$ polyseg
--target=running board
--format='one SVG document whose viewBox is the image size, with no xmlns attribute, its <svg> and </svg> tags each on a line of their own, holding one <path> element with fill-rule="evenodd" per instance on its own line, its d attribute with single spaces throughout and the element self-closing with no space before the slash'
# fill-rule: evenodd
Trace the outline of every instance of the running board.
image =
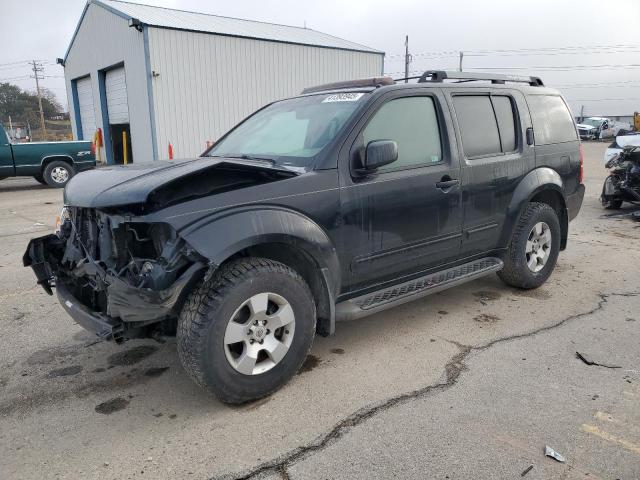
<svg viewBox="0 0 640 480">
<path fill-rule="evenodd" d="M 487 257 L 481 259 L 415 279 L 341 302 L 336 305 L 336 320 L 341 321 L 359 318 L 379 312 L 449 288 L 458 285 L 471 281 L 502 269 L 504 264 L 499 258 Z"/>
</svg>

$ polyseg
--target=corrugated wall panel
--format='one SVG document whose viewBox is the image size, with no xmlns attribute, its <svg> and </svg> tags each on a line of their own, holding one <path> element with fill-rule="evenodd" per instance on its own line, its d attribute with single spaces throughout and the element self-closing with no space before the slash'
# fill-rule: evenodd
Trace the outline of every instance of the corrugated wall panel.
<svg viewBox="0 0 640 480">
<path fill-rule="evenodd" d="M 152 140 L 144 49 L 143 33 L 129 27 L 127 20 L 116 15 L 95 4 L 90 4 L 86 12 L 66 60 L 65 69 L 65 77 L 67 85 L 67 91 L 71 94 L 71 80 L 87 75 L 91 75 L 95 108 L 96 126 L 104 129 L 103 120 L 103 112 L 99 92 L 98 71 L 124 64 L 128 97 L 128 107 L 133 155 L 134 162 L 149 161 L 153 159 Z M 70 109 L 74 133 L 77 137 L 74 107 L 71 101 Z M 83 132 L 86 138 L 92 138 L 94 132 Z"/>
<path fill-rule="evenodd" d="M 269 102 L 298 94 L 304 87 L 329 82 L 381 75 L 382 55 L 279 43 L 150 27 L 149 42 L 151 68 L 160 75 L 152 80 L 159 158 L 167 158 L 168 143 L 172 143 L 176 157 L 196 156 L 204 150 L 206 140 L 215 140 L 253 111 Z"/>
<path fill-rule="evenodd" d="M 82 140 L 92 140 L 96 128 L 95 113 L 94 97 L 91 79 L 90 77 L 85 77 L 81 79 L 78 79 L 76 83 L 78 102 L 79 114 L 83 136 Z"/>
<path fill-rule="evenodd" d="M 128 98 L 124 66 L 106 72 L 105 85 L 107 104 L 109 124 L 122 124 L 129 123 Z"/>
</svg>

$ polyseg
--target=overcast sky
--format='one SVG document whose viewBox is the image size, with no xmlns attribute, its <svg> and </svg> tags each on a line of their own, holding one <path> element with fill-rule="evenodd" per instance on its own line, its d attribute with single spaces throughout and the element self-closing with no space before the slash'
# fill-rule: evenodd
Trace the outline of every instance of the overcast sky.
<svg viewBox="0 0 640 480">
<path fill-rule="evenodd" d="M 586 114 L 624 115 L 640 109 L 640 0 L 582 0 L 578 2 L 555 0 L 453 0 L 449 1 L 405 0 L 324 0 L 320 1 L 286 0 L 146 0 L 139 3 L 291 25 L 308 27 L 385 51 L 385 71 L 395 77 L 403 76 L 404 35 L 409 35 L 410 51 L 414 54 L 411 70 L 458 68 L 458 51 L 465 51 L 464 68 L 501 70 L 513 73 L 539 75 L 547 85 L 560 87 L 576 114 L 584 104 Z M 63 104 L 67 105 L 62 68 L 55 64 L 55 59 L 64 55 L 84 5 L 85 0 L 1 0 L 0 29 L 3 41 L 0 53 L 0 81 L 8 81 L 29 90 L 35 88 L 27 63 L 13 64 L 33 59 L 44 61 L 46 79 L 42 83 L 57 95 Z"/>
</svg>

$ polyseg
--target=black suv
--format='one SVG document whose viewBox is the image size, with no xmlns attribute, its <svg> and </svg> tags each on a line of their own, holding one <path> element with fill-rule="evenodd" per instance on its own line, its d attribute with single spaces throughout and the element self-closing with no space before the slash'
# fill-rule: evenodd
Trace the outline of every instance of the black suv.
<svg viewBox="0 0 640 480">
<path fill-rule="evenodd" d="M 398 83 L 386 77 L 324 85 L 305 90 L 300 96 L 272 103 L 248 117 L 197 159 L 103 168 L 78 175 L 68 183 L 57 233 L 31 240 L 23 259 L 49 294 L 55 286 L 60 303 L 76 322 L 104 339 L 120 340 L 176 331 L 179 356 L 190 377 L 226 402 L 237 403 L 264 397 L 288 381 L 304 362 L 315 334 L 331 335 L 337 320 L 358 318 L 494 272 L 507 284 L 524 289 L 537 288 L 552 274 L 560 250 L 566 248 L 569 221 L 577 215 L 584 195 L 582 156 L 574 120 L 559 92 L 544 87 L 539 78 L 427 71 L 413 83 Z"/>
</svg>

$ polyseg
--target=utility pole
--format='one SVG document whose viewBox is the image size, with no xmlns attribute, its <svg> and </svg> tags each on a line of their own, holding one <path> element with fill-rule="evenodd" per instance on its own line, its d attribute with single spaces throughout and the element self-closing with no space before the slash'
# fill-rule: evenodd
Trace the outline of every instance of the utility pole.
<svg viewBox="0 0 640 480">
<path fill-rule="evenodd" d="M 408 83 L 409 71 L 409 65 L 411 62 L 411 55 L 409 54 L 408 41 L 408 36 L 407 34 L 405 41 L 405 83 Z"/>
<path fill-rule="evenodd" d="M 584 105 L 581 105 L 580 114 L 580 121 L 581 123 L 584 119 Z"/>
<path fill-rule="evenodd" d="M 462 72 L 462 68 L 464 53 L 463 51 L 459 51 L 459 71 Z"/>
<path fill-rule="evenodd" d="M 43 138 L 45 141 L 47 136 L 42 103 L 42 98 L 41 91 L 39 85 L 39 80 L 40 78 L 39 73 L 44 71 L 42 64 L 37 62 L 34 59 L 32 62 L 34 75 L 33 78 L 35 78 L 36 84 L 39 107 L 40 121 Z"/>
</svg>

